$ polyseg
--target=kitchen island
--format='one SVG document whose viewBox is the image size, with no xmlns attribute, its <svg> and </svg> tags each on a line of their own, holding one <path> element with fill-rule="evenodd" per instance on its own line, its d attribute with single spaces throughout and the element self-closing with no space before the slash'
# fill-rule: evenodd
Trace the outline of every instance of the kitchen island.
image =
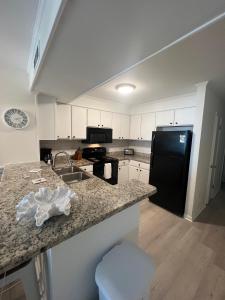
<svg viewBox="0 0 225 300">
<path fill-rule="evenodd" d="M 58 216 L 50 219 L 40 228 L 36 227 L 34 221 L 26 220 L 16 221 L 16 213 L 15 206 L 23 196 L 32 191 L 36 191 L 41 187 L 48 187 L 52 189 L 66 184 L 53 172 L 50 167 L 40 162 L 31 163 L 10 165 L 5 167 L 0 186 L 0 235 L 1 239 L 0 258 L 0 274 L 21 264 L 41 253 L 46 253 L 46 266 L 49 275 L 48 279 L 49 299 L 60 299 L 63 294 L 64 299 L 89 299 L 90 293 L 95 294 L 93 282 L 94 278 L 93 271 L 101 257 L 116 243 L 133 233 L 138 226 L 139 217 L 138 210 L 138 202 L 150 196 L 156 192 L 156 187 L 144 184 L 139 181 L 133 180 L 126 184 L 113 186 L 94 176 L 69 186 L 78 195 L 78 199 L 72 203 L 70 216 Z M 46 178 L 46 182 L 36 185 L 30 181 L 39 176 Z M 41 168 L 40 174 L 28 173 L 32 168 Z M 70 293 L 75 289 L 78 294 L 87 289 L 82 296 L 76 297 Z M 83 281 L 82 288 L 80 285 L 81 276 Z M 76 290 L 76 282 L 81 288 Z M 29 178 L 24 178 L 24 175 L 29 175 Z M 86 271 L 82 271 L 83 266 Z"/>
</svg>

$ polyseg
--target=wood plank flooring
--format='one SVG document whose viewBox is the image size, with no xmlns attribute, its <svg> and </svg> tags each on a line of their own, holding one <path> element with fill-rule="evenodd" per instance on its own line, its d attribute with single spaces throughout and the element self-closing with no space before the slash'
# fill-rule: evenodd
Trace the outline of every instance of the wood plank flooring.
<svg viewBox="0 0 225 300">
<path fill-rule="evenodd" d="M 222 190 L 215 200 L 213 200 L 199 217 L 197 221 L 193 223 L 189 222 L 170 213 L 158 207 L 146 200 L 141 206 L 141 217 L 139 237 L 139 244 L 152 258 L 156 267 L 156 272 L 151 287 L 151 300 L 220 300 L 225 299 L 225 190 Z"/>
<path fill-rule="evenodd" d="M 225 189 L 223 189 L 217 197 L 213 200 L 199 217 L 197 221 L 192 223 L 176 216 L 151 203 L 146 199 L 141 205 L 141 216 L 139 232 L 139 244 L 152 258 L 156 268 L 156 272 L 151 287 L 151 300 L 225 300 Z M 24 300 L 25 298 L 21 284 L 17 284 L 2 294 L 2 300 Z"/>
</svg>

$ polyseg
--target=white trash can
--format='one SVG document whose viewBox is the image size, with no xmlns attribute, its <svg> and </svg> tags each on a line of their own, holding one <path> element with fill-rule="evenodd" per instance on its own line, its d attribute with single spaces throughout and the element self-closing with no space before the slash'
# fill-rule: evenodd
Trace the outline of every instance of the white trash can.
<svg viewBox="0 0 225 300">
<path fill-rule="evenodd" d="M 149 300 L 150 296 L 149 292 L 150 283 L 154 273 L 154 266 L 150 257 L 134 244 L 125 241 L 116 246 L 104 256 L 102 260 L 97 266 L 95 276 L 95 280 L 99 290 L 99 300 Z"/>
</svg>

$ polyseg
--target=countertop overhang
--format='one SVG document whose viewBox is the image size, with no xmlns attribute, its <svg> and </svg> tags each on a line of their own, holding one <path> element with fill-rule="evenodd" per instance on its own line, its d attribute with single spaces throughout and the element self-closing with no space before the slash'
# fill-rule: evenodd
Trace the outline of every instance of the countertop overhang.
<svg viewBox="0 0 225 300">
<path fill-rule="evenodd" d="M 15 207 L 22 197 L 32 191 L 36 191 L 41 187 L 48 187 L 52 189 L 66 184 L 52 171 L 51 167 L 39 162 L 8 165 L 5 167 L 0 188 L 0 274 L 5 272 L 25 262 L 41 252 L 46 250 L 83 231 L 113 215 L 156 193 L 156 187 L 135 180 L 131 180 L 125 184 L 111 185 L 104 181 L 94 176 L 79 183 L 68 186 L 78 194 L 78 199 L 72 203 L 71 212 L 69 216 L 62 215 L 49 219 L 42 227 L 37 228 L 34 221 L 24 219 L 18 222 L 16 220 L 16 212 Z M 41 184 L 35 185 L 31 182 L 31 178 L 37 178 L 37 174 L 32 174 L 28 171 L 34 168 L 42 168 L 41 177 L 47 178 L 47 182 Z M 25 179 L 23 175 L 30 175 L 31 177 Z"/>
</svg>

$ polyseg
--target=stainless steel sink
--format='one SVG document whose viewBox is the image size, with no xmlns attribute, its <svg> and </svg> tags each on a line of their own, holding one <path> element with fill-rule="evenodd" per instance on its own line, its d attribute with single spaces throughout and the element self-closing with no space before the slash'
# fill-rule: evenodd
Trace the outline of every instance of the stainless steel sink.
<svg viewBox="0 0 225 300">
<path fill-rule="evenodd" d="M 84 180 L 90 178 L 87 174 L 81 171 L 77 172 L 71 173 L 60 175 L 60 176 L 64 182 L 66 182 L 68 184 L 76 183 Z"/>
<path fill-rule="evenodd" d="M 68 184 L 77 183 L 79 182 L 87 179 L 90 178 L 85 172 L 81 170 L 78 167 L 74 166 L 70 166 L 72 167 L 57 168 L 53 168 L 53 170 L 64 182 Z"/>
</svg>

